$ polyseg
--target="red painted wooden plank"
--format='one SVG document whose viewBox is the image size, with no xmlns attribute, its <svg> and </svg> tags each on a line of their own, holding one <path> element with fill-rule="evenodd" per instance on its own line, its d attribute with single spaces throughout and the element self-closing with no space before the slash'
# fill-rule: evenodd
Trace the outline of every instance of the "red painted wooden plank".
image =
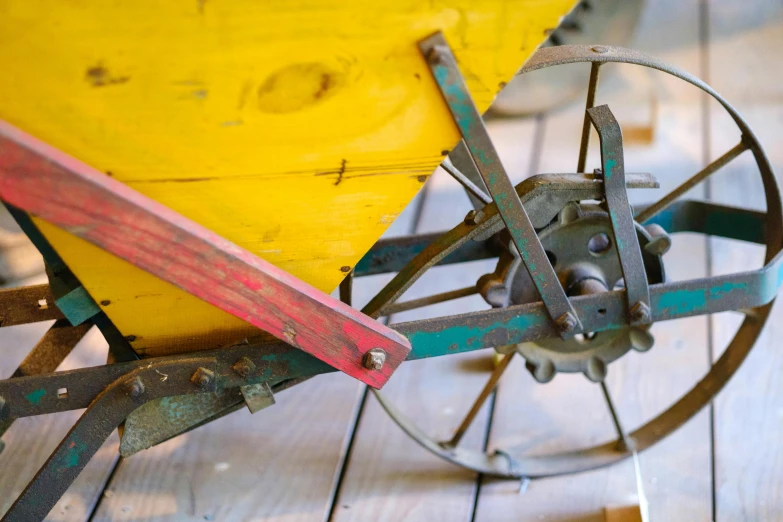
<svg viewBox="0 0 783 522">
<path fill-rule="evenodd" d="M 408 340 L 399 334 L 182 216 L 113 179 L 0 120 L 0 199 L 20 208 L 96 245 L 162 279 L 274 335 L 373 387 L 381 387 L 411 350 Z M 374 347 L 382 349 L 387 353 L 385 365 L 379 370 L 368 370 L 363 365 L 363 354 Z"/>
</svg>

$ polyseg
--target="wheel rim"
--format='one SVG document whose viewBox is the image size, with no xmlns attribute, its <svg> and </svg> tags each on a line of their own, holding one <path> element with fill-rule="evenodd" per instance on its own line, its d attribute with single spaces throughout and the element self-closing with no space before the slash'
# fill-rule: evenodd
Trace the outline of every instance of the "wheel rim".
<svg viewBox="0 0 783 522">
<path fill-rule="evenodd" d="M 423 447 L 443 459 L 465 468 L 489 475 L 510 478 L 550 476 L 580 472 L 616 463 L 651 446 L 676 430 L 707 405 L 735 373 L 754 345 L 771 311 L 774 301 L 750 311 L 721 356 L 699 382 L 666 410 L 627 435 L 633 444 L 623 444 L 621 438 L 591 447 L 542 456 L 514 455 L 513 450 L 488 453 L 442 443 L 429 436 L 377 390 L 373 390 L 381 405 L 398 426 Z M 562 46 L 540 49 L 518 74 L 570 63 L 623 63 L 651 68 L 679 78 L 704 91 L 724 107 L 741 131 L 746 147 L 752 151 L 763 183 L 767 207 L 765 264 L 783 248 L 783 214 L 778 186 L 766 154 L 748 124 L 732 106 L 708 85 L 696 77 L 640 52 L 615 47 Z M 364 311 L 375 318 L 398 299 L 422 274 L 465 242 L 481 234 L 480 226 L 469 230 L 459 225 L 436 241 L 436 248 L 423 252 L 374 298 Z"/>
</svg>

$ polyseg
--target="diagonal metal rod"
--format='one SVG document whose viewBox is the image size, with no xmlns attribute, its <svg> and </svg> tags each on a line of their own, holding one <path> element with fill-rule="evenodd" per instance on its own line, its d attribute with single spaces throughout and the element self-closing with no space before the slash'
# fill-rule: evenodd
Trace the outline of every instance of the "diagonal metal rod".
<svg viewBox="0 0 783 522">
<path fill-rule="evenodd" d="M 488 191 L 479 171 L 473 159 L 466 143 L 463 138 L 447 156 L 448 161 L 483 194 L 488 196 Z M 471 192 L 472 191 L 465 186 L 470 202 L 475 210 L 480 210 L 486 204 L 484 198 L 478 197 Z"/>
<path fill-rule="evenodd" d="M 678 198 L 702 181 L 729 163 L 743 152 L 749 148 L 744 138 L 734 147 L 658 201 L 638 213 L 635 218 L 636 222 L 643 223 L 649 220 L 667 208 Z"/>
<path fill-rule="evenodd" d="M 470 195 L 482 202 L 486 205 L 492 203 L 492 199 L 464 174 L 460 170 L 455 167 L 450 158 L 446 157 L 440 166 L 445 170 L 463 186 Z M 478 207 L 477 211 L 482 207 Z"/>
<path fill-rule="evenodd" d="M 456 447 L 459 443 L 477 415 L 486 400 L 495 388 L 499 380 L 508 366 L 516 350 L 507 353 L 494 370 L 486 384 L 477 398 L 466 416 L 454 434 L 451 440 L 442 444 L 447 447 Z"/>
<path fill-rule="evenodd" d="M 578 162 L 577 173 L 585 173 L 586 162 L 590 139 L 591 125 L 587 112 L 585 112 L 583 123 Z M 587 95 L 586 104 L 586 111 L 594 106 L 595 99 L 599 77 L 599 69 L 602 62 L 593 62 L 591 69 Z"/>
<path fill-rule="evenodd" d="M 467 287 L 408 301 L 397 303 L 393 303 L 382 309 L 381 315 L 389 315 L 423 307 L 477 294 L 478 290 L 475 285 Z"/>
<path fill-rule="evenodd" d="M 621 424 L 616 408 L 605 381 L 601 381 L 600 385 L 617 432 L 621 450 L 631 450 L 633 446 Z"/>
</svg>

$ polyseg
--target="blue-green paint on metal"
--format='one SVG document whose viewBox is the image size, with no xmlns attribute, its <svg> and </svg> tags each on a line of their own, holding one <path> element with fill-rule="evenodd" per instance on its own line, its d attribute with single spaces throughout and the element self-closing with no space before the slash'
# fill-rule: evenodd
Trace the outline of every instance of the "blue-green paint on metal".
<svg viewBox="0 0 783 522">
<path fill-rule="evenodd" d="M 709 291 L 709 299 L 719 299 L 723 297 L 727 294 L 734 291 L 747 291 L 747 283 L 743 282 L 737 283 L 726 282 L 721 285 L 711 287 Z"/>
<path fill-rule="evenodd" d="M 612 169 L 616 166 L 617 162 L 613 159 L 607 159 L 605 165 L 605 169 L 604 176 L 607 180 L 611 178 L 612 174 Z"/>
<path fill-rule="evenodd" d="M 87 450 L 87 446 L 82 442 L 72 440 L 65 449 L 63 454 L 59 457 L 55 464 L 55 468 L 61 471 L 78 466 L 82 454 Z"/>
<path fill-rule="evenodd" d="M 34 405 L 38 405 L 46 393 L 45 389 L 41 388 L 29 393 L 29 394 L 25 395 L 25 399 L 30 403 Z"/>
<path fill-rule="evenodd" d="M 437 332 L 420 331 L 407 334 L 412 346 L 412 350 L 407 360 L 419 359 L 473 350 L 488 347 L 488 343 L 483 340 L 485 336 L 499 329 L 511 332 L 521 332 L 529 328 L 540 325 L 548 321 L 547 317 L 539 315 L 527 315 L 516 317 L 504 323 L 496 323 L 485 328 L 465 326 L 456 326 Z"/>
<path fill-rule="evenodd" d="M 678 290 L 669 292 L 661 296 L 658 302 L 659 311 L 653 311 L 662 315 L 681 314 L 689 314 L 703 310 L 706 306 L 706 292 L 702 289 L 696 290 Z"/>
<path fill-rule="evenodd" d="M 55 300 L 57 306 L 72 325 L 76 326 L 86 321 L 101 312 L 100 308 L 90 296 L 83 286 L 79 286 Z"/>
<path fill-rule="evenodd" d="M 748 292 L 748 286 L 746 282 L 735 283 L 728 282 L 706 289 L 678 290 L 671 291 L 662 295 L 658 301 L 658 309 L 653 313 L 666 316 L 673 315 L 688 315 L 702 312 L 707 309 L 708 302 L 724 298 L 727 294 L 737 291 Z"/>
</svg>

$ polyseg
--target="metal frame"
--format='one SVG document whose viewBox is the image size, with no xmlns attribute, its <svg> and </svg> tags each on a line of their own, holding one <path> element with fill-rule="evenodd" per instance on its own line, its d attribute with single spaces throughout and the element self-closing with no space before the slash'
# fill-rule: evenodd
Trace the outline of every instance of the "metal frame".
<svg viewBox="0 0 783 522">
<path fill-rule="evenodd" d="M 649 315 L 645 318 L 630 312 L 630 320 L 645 323 L 730 310 L 742 310 L 747 316 L 724 352 L 701 381 L 668 409 L 630 434 L 623 429 L 606 386 L 600 382 L 617 431 L 617 439 L 598 446 L 547 456 L 521 456 L 510 450 L 491 453 L 468 450 L 453 443 L 467 427 L 464 421 L 450 442 L 440 442 L 428 436 L 379 392 L 375 392 L 382 406 L 401 428 L 422 446 L 440 457 L 463 467 L 490 475 L 516 478 L 555 475 L 582 471 L 614 463 L 648 447 L 678 428 L 710 401 L 736 371 L 754 344 L 767 318 L 783 278 L 783 210 L 777 183 L 766 155 L 752 131 L 735 109 L 711 88 L 695 77 L 641 53 L 621 48 L 580 46 L 562 46 L 538 50 L 519 74 L 567 63 L 592 62 L 586 112 L 579 158 L 579 170 L 583 170 L 589 137 L 588 117 L 600 129 L 603 172 L 614 173 L 607 162 L 617 160 L 615 148 L 622 146 L 617 132 L 613 140 L 607 130 L 616 129 L 607 114 L 592 109 L 597 87 L 599 66 L 608 62 L 627 63 L 656 69 L 682 79 L 708 93 L 726 109 L 742 133 L 742 143 L 699 172 L 657 203 L 642 210 L 635 218 L 645 224 L 676 223 L 680 230 L 691 230 L 720 235 L 722 226 L 727 226 L 724 235 L 767 244 L 765 267 L 755 271 L 675 283 L 649 286 Z M 412 354 L 420 354 L 424 347 L 438 342 L 449 345 L 451 353 L 473 349 L 473 344 L 499 346 L 555 336 L 542 302 L 440 319 L 419 322 L 408 331 L 408 325 L 391 325 L 411 338 L 414 349 Z M 764 185 L 767 207 L 766 215 L 702 203 L 674 202 L 687 190 L 725 165 L 745 149 L 753 152 Z M 421 270 L 400 272 L 407 280 L 392 281 L 372 303 L 377 310 L 387 307 L 428 268 L 446 257 L 464 243 L 466 237 L 485 237 L 460 225 L 437 240 L 429 252 L 425 249 L 410 263 Z M 587 332 L 618 328 L 628 324 L 626 290 L 570 298 Z M 472 413 L 487 397 L 506 365 L 500 364 L 466 416 L 468 424 Z M 733 218 L 757 226 L 746 237 L 728 222 Z M 606 197 L 611 199 L 607 178 L 601 173 Z M 693 219 L 695 209 L 709 211 L 708 215 Z M 686 212 L 688 220 L 674 212 L 666 213 L 666 209 Z M 622 204 L 608 202 L 618 212 L 622 212 Z M 617 222 L 615 238 L 624 226 Z M 471 339 L 459 339 L 459 331 Z M 488 207 L 481 214 L 490 214 L 492 209 Z"/>
<path fill-rule="evenodd" d="M 53 355 L 31 354 L 27 371 L 23 366 L 14 378 L 0 381 L 0 427 L 19 417 L 84 408 L 86 412 L 3 520 L 42 519 L 113 429 L 141 406 L 165 397 L 181 397 L 225 392 L 233 395 L 212 415 L 193 424 L 188 430 L 260 397 L 252 408 L 270 404 L 269 390 L 276 393 L 312 376 L 337 370 L 332 365 L 284 342 L 247 343 L 212 351 L 134 361 L 125 342 L 103 313 L 96 313 L 87 293 L 33 227 L 26 230 L 48 260 L 51 285 L 0 292 L 3 326 L 58 319 L 51 332 Z M 412 437 L 433 452 L 457 464 L 490 474 L 511 477 L 548 475 L 589 469 L 628 457 L 631 444 L 640 451 L 674 430 L 710 400 L 732 375 L 751 348 L 766 319 L 783 278 L 783 211 L 777 185 L 768 161 L 749 127 L 729 104 L 699 80 L 642 54 L 621 49 L 580 47 L 545 48 L 535 55 L 522 72 L 570 62 L 620 62 L 646 66 L 672 74 L 706 91 L 724 106 L 742 131 L 742 144 L 683 184 L 660 203 L 641 210 L 636 219 L 661 225 L 671 233 L 690 231 L 767 244 L 766 266 L 753 272 L 649 286 L 649 322 L 731 310 L 750 310 L 733 341 L 703 380 L 671 408 L 632 433 L 624 433 L 617 418 L 618 439 L 628 442 L 618 450 L 617 441 L 557 456 L 516 458 L 505 452 L 489 455 L 459 448 L 460 431 L 445 445 L 430 439 L 380 395 L 381 404 Z M 502 167 L 482 160 L 473 164 L 494 199 L 449 232 L 378 242 L 341 284 L 341 300 L 349 304 L 352 277 L 387 272 L 400 272 L 362 311 L 372 318 L 397 310 L 439 302 L 435 298 L 393 305 L 420 276 L 434 265 L 497 257 L 501 250 L 490 238 L 505 228 L 517 230 L 514 242 L 528 266 L 538 258 L 526 255 L 539 244 L 535 231 L 551 221 L 561 202 L 599 198 L 631 188 L 655 185 L 649 175 L 628 173 L 613 179 L 605 174 L 557 174 L 530 178 L 509 191 Z M 589 332 L 627 327 L 629 307 L 625 289 L 565 299 L 568 307 L 582 322 L 567 333 L 557 319 L 559 293 L 551 293 L 541 302 L 460 315 L 390 325 L 410 340 L 413 347 L 406 360 L 424 358 L 573 334 L 581 328 Z M 701 202 L 675 201 L 678 196 L 748 148 L 753 153 L 761 173 L 767 200 L 767 214 Z M 110 343 L 116 362 L 97 367 L 54 373 L 53 369 L 91 324 L 98 324 Z M 447 100 L 467 94 L 455 73 L 456 63 L 440 37 L 427 40 L 440 48 L 430 62 L 440 86 L 454 88 Z M 471 111 L 462 127 L 465 148 L 475 160 L 486 131 Z M 463 158 L 457 170 L 470 182 L 476 201 L 487 201 L 474 173 L 465 173 L 472 165 Z M 553 270 L 547 259 L 545 266 L 529 270 L 535 281 L 544 281 Z M 487 399 L 503 370 L 492 375 L 479 401 Z M 467 288 L 446 293 L 438 299 L 458 298 L 468 294 Z M 597 74 L 591 74 L 591 93 L 595 94 Z M 615 174 L 607 166 L 608 154 L 602 172 Z"/>
</svg>

